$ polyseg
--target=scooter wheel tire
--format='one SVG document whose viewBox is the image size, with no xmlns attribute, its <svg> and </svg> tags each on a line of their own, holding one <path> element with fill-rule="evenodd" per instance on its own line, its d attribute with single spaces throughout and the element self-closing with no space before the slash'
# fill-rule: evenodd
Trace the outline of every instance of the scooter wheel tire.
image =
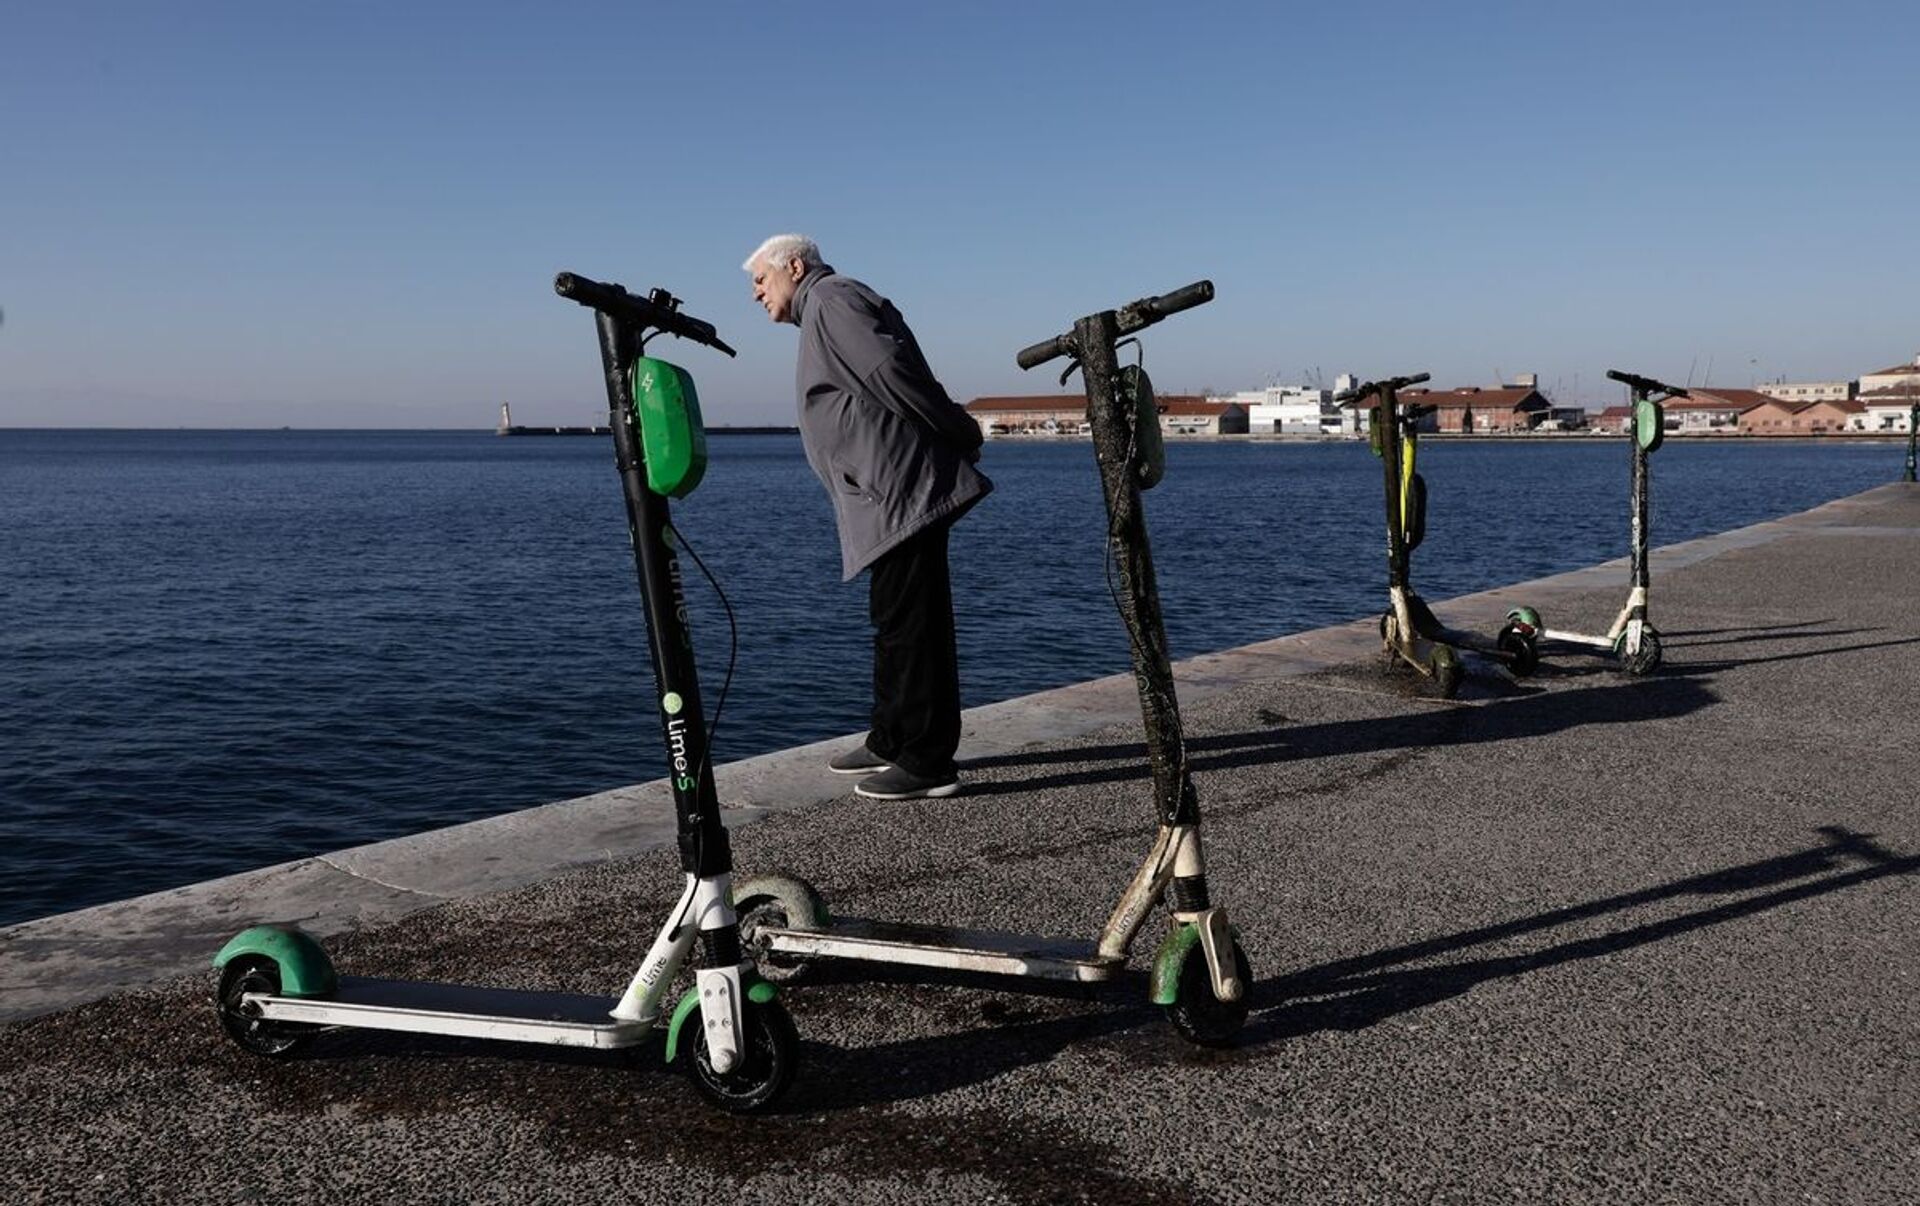
<svg viewBox="0 0 1920 1206">
<path fill-rule="evenodd" d="M 314 1028 L 308 1025 L 263 1019 L 250 1013 L 243 996 L 250 993 L 279 994 L 281 983 L 278 965 L 271 959 L 261 955 L 249 955 L 232 959 L 223 971 L 217 992 L 216 1004 L 222 1029 L 236 1044 L 254 1055 L 279 1059 L 294 1056 L 311 1039 Z"/>
<path fill-rule="evenodd" d="M 810 962 L 793 956 L 775 954 L 769 950 L 769 940 L 762 935 L 763 930 L 791 928 L 791 920 L 787 907 L 779 898 L 771 896 L 756 896 L 740 903 L 738 910 L 739 928 L 743 949 L 754 962 L 760 977 L 774 983 L 796 983 L 805 980 L 813 966 Z"/>
<path fill-rule="evenodd" d="M 1215 995 L 1204 951 L 1198 943 L 1192 946 L 1185 957 L 1180 970 L 1176 1002 L 1164 1007 L 1169 1021 L 1183 1038 L 1199 1046 L 1216 1047 L 1227 1046 L 1243 1026 L 1248 1014 L 1253 980 L 1249 961 L 1236 939 L 1231 948 L 1236 975 L 1242 987 L 1241 997 L 1235 1001 L 1222 1001 Z"/>
<path fill-rule="evenodd" d="M 1628 675 L 1643 676 L 1650 673 L 1660 665 L 1662 660 L 1662 648 L 1658 632 L 1650 624 L 1642 628 L 1640 648 L 1636 654 L 1628 655 L 1625 650 L 1625 635 L 1620 636 L 1616 643 L 1616 651 L 1620 658 L 1622 667 Z"/>
<path fill-rule="evenodd" d="M 1510 624 L 1498 635 L 1497 646 L 1507 657 L 1510 670 L 1516 677 L 1528 677 L 1538 669 L 1539 661 L 1537 642 L 1533 636 Z"/>
<path fill-rule="evenodd" d="M 744 1010 L 744 1037 L 747 1043 L 740 1063 L 725 1075 L 712 1068 L 703 1021 L 698 1008 L 686 1021 L 693 1029 L 693 1041 L 688 1055 L 689 1073 L 698 1092 L 710 1105 L 733 1114 L 756 1114 L 772 1108 L 792 1084 L 799 1061 L 799 1039 L 788 1011 L 777 1000 L 763 1004 L 747 1001 Z"/>
</svg>

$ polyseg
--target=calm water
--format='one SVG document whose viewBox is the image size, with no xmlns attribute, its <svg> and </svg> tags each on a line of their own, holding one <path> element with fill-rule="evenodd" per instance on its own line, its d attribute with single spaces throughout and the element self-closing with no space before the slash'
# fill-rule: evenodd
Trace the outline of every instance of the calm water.
<svg viewBox="0 0 1920 1206">
<path fill-rule="evenodd" d="M 636 584 L 608 442 L 597 439 L 499 439 L 487 433 L 0 432 L 0 924 L 652 778 L 663 772 Z M 1384 598 L 1379 469 L 1363 444 L 1190 443 L 1170 446 L 1168 479 L 1147 497 L 1170 638 L 1178 657 L 1376 613 Z M 676 509 L 676 522 L 727 590 L 739 619 L 739 661 L 714 748 L 723 761 L 863 728 L 868 697 L 864 581 L 840 584 L 830 511 L 792 436 L 714 438 L 707 482 Z M 966 703 L 978 704 L 1125 669 L 1126 641 L 1103 582 L 1101 502 L 1088 443 L 998 443 L 983 462 L 999 488 L 955 533 L 954 555 Z M 1617 440 L 1428 444 L 1421 452 L 1433 499 L 1415 581 L 1433 599 L 1595 563 L 1626 551 L 1626 450 Z M 1903 450 L 1891 445 L 1673 443 L 1655 456 L 1655 543 L 1667 543 L 1807 508 L 1894 479 Z M 691 563 L 689 591 L 710 704 L 727 666 L 727 623 Z"/>
</svg>

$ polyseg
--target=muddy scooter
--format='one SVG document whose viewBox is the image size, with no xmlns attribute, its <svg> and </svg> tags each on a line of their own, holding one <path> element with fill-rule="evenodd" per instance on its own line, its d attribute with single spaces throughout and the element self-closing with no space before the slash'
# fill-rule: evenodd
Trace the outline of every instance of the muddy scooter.
<svg viewBox="0 0 1920 1206">
<path fill-rule="evenodd" d="M 1430 679 L 1441 699 L 1454 696 L 1465 671 L 1458 650 L 1468 649 L 1505 665 L 1516 676 L 1527 676 L 1538 667 L 1538 653 L 1533 629 L 1511 618 L 1492 642 L 1477 634 L 1444 626 L 1410 584 L 1410 556 L 1424 539 L 1427 503 L 1426 483 L 1417 471 L 1418 421 L 1435 408 L 1399 400 L 1398 390 L 1430 379 L 1426 373 L 1361 384 L 1334 397 L 1341 405 L 1371 409 L 1369 440 L 1373 451 L 1383 461 L 1389 562 L 1389 608 L 1381 617 L 1379 629 L 1387 655 Z"/>
<path fill-rule="evenodd" d="M 1547 628 L 1537 608 L 1520 607 L 1507 612 L 1507 622 L 1533 628 L 1540 644 L 1552 651 L 1566 650 L 1616 658 L 1624 672 L 1637 676 L 1649 673 L 1660 664 L 1662 653 L 1659 633 L 1648 620 L 1649 458 L 1664 443 L 1664 403 L 1667 399 L 1688 397 L 1687 390 L 1630 373 L 1610 369 L 1606 376 L 1629 386 L 1632 399 L 1629 418 L 1631 450 L 1631 528 L 1629 598 L 1604 636 Z"/>
<path fill-rule="evenodd" d="M 1246 1019 L 1252 970 L 1223 909 L 1209 899 L 1199 828 L 1199 801 L 1189 771 L 1140 492 L 1158 481 L 1165 470 L 1158 417 L 1149 380 L 1139 366 L 1118 367 L 1115 346 L 1120 338 L 1213 298 L 1212 284 L 1204 280 L 1174 292 L 1080 318 L 1071 331 L 1021 351 L 1016 360 L 1026 370 L 1064 355 L 1082 375 L 1107 512 L 1109 551 L 1122 583 L 1116 601 L 1131 639 L 1132 662 L 1141 702 L 1159 824 L 1157 838 L 1096 939 L 1080 941 L 835 916 L 812 885 L 792 875 L 772 874 L 744 879 L 735 887 L 743 934 L 765 977 L 784 981 L 802 976 L 813 960 L 854 960 L 1069 982 L 1110 982 L 1123 972 L 1129 949 L 1156 902 L 1165 901 L 1172 922 L 1153 960 L 1150 994 L 1182 1037 L 1201 1045 L 1228 1043 Z"/>
<path fill-rule="evenodd" d="M 668 501 L 689 494 L 703 474 L 707 455 L 692 379 L 679 367 L 643 355 L 645 340 L 662 331 L 734 355 L 711 325 L 678 311 L 679 302 L 660 289 L 643 298 L 616 286 L 563 272 L 555 281 L 555 292 L 595 311 L 613 438 L 645 613 L 686 886 L 635 974 L 619 998 L 338 976 L 322 945 L 298 928 L 264 925 L 241 932 L 219 952 L 218 1016 L 228 1035 L 246 1050 L 269 1058 L 291 1056 L 322 1028 L 347 1027 L 604 1049 L 636 1048 L 664 1029 L 666 1063 L 682 1054 L 700 1094 L 720 1109 L 746 1114 L 772 1106 L 789 1085 L 798 1062 L 798 1040 L 789 1014 L 743 953 L 737 916 L 732 906 L 730 844 L 717 804 Z M 668 1013 L 667 993 L 698 941 L 693 985 Z"/>
<path fill-rule="evenodd" d="M 1903 480 L 1908 483 L 1916 482 L 1916 471 L 1920 464 L 1920 402 L 1910 406 L 1909 423 L 1909 439 L 1907 445 Z"/>
</svg>

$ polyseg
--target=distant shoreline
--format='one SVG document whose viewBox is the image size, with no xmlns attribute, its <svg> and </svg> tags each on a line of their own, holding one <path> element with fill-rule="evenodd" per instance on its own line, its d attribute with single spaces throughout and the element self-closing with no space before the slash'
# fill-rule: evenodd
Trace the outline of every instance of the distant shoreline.
<svg viewBox="0 0 1920 1206">
<path fill-rule="evenodd" d="M 1838 432 L 1761 435 L 1732 432 L 1685 432 L 1667 431 L 1667 439 L 1758 444 L 1781 442 L 1906 443 L 1908 436 L 1903 432 Z M 1421 441 L 1468 442 L 1504 442 L 1617 441 L 1627 439 L 1624 433 L 1589 431 L 1565 432 L 1459 433 L 1419 432 Z M 1165 433 L 1162 438 L 1170 442 L 1262 442 L 1337 443 L 1366 442 L 1365 434 L 1317 435 L 1297 433 Z M 1090 443 L 1090 434 L 1021 434 L 988 436 L 988 443 L 1059 442 Z"/>
<path fill-rule="evenodd" d="M 606 426 L 544 426 L 516 424 L 510 427 L 494 429 L 494 435 L 509 437 L 550 436 L 611 435 L 611 429 Z M 704 433 L 710 436 L 727 435 L 798 435 L 798 428 L 793 426 L 757 425 L 706 427 Z"/>
</svg>

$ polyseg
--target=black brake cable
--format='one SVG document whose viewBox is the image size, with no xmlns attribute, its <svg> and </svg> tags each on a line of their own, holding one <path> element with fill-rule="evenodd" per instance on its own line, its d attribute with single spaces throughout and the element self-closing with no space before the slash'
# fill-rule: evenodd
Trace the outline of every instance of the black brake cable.
<svg viewBox="0 0 1920 1206">
<path fill-rule="evenodd" d="M 698 793 L 704 774 L 710 769 L 709 760 L 737 661 L 738 645 L 737 620 L 728 598 L 715 577 L 679 528 L 672 527 L 674 542 L 687 552 L 713 589 L 728 620 L 730 645 L 728 666 L 712 717 L 707 726 L 705 748 L 699 753 L 694 789 Z"/>
</svg>

